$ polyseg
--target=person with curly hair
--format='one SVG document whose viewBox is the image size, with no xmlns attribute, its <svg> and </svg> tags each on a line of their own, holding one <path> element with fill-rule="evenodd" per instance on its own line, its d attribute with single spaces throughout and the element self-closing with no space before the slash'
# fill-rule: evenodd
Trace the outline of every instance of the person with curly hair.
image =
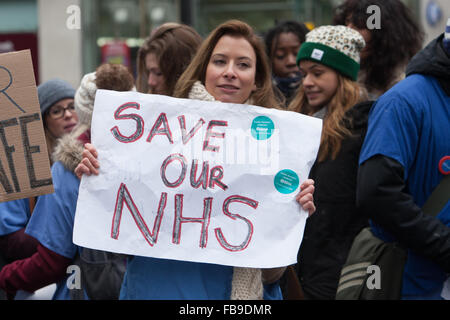
<svg viewBox="0 0 450 320">
<path fill-rule="evenodd" d="M 362 214 L 370 218 L 371 229 L 374 235 L 387 242 L 396 241 L 400 247 L 407 249 L 407 257 L 403 271 L 401 300 L 438 300 L 449 297 L 450 273 L 450 205 L 448 187 L 448 168 L 445 164 L 450 155 L 450 47 L 450 17 L 445 30 L 412 58 L 406 69 L 406 78 L 380 97 L 374 106 L 370 116 L 368 130 L 360 155 L 357 185 L 357 203 Z M 434 198 L 433 207 L 426 204 L 440 184 L 443 197 Z M 430 215 L 435 210 L 435 216 Z"/>
<path fill-rule="evenodd" d="M 365 86 L 371 99 L 375 100 L 382 94 L 403 78 L 406 66 L 410 59 L 421 49 L 424 35 L 419 24 L 414 18 L 410 9 L 400 0 L 347 0 L 336 8 L 332 24 L 339 25 L 345 25 L 359 31 L 365 39 L 366 47 L 361 53 L 361 66 L 358 81 Z M 368 7 L 375 6 L 380 9 L 380 28 L 369 28 L 368 19 L 372 16 Z"/>
</svg>

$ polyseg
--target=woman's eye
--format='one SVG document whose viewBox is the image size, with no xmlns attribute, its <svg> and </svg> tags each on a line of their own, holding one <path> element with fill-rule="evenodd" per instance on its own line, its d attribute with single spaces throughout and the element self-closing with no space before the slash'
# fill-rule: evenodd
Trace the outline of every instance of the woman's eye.
<svg viewBox="0 0 450 320">
<path fill-rule="evenodd" d="M 212 63 L 217 65 L 221 65 L 226 63 L 224 59 L 216 58 L 212 60 Z"/>
</svg>

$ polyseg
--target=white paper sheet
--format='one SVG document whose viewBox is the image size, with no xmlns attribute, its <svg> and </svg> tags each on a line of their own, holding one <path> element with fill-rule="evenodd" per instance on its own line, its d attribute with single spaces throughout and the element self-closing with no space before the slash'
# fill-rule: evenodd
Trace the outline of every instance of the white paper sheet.
<svg viewBox="0 0 450 320">
<path fill-rule="evenodd" d="M 85 247 L 126 254 L 245 267 L 278 267 L 295 263 L 307 216 L 295 200 L 300 184 L 307 178 L 318 151 L 322 125 L 321 120 L 291 112 L 246 105 L 172 98 L 166 96 L 97 90 L 92 125 L 92 142 L 99 152 L 100 172 L 98 176 L 84 176 L 81 181 L 74 226 L 74 243 Z"/>
</svg>

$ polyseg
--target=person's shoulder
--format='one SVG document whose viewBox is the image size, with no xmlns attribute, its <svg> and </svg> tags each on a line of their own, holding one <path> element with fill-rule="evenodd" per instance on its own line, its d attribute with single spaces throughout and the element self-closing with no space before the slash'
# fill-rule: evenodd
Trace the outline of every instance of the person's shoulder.
<svg viewBox="0 0 450 320">
<path fill-rule="evenodd" d="M 420 101 L 424 101 L 426 96 L 430 94 L 429 90 L 431 90 L 432 82 L 433 80 L 428 76 L 417 74 L 409 76 L 395 85 L 378 98 L 373 108 L 375 112 L 380 112 L 388 108 L 391 110 L 397 110 L 419 111 L 421 105 Z"/>
<path fill-rule="evenodd" d="M 53 185 L 57 188 L 62 188 L 69 187 L 76 184 L 78 187 L 79 181 L 79 180 L 74 173 L 66 168 L 62 162 L 58 161 L 57 161 L 52 165 L 51 170 Z"/>
</svg>

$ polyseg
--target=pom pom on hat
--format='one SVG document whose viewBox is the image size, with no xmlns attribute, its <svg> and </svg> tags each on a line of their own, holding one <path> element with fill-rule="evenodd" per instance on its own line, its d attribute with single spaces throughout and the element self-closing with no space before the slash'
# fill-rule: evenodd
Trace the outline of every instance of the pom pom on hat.
<svg viewBox="0 0 450 320">
<path fill-rule="evenodd" d="M 307 60 L 316 61 L 327 66 L 356 81 L 360 66 L 360 52 L 365 47 L 365 43 L 364 39 L 359 32 L 348 27 L 344 26 L 321 26 L 309 32 L 306 36 L 306 41 L 302 44 L 297 57 L 297 65 L 302 60 Z"/>
<path fill-rule="evenodd" d="M 87 74 L 82 78 L 80 86 L 77 90 L 75 95 L 75 99 L 74 103 L 77 114 L 78 115 L 79 123 L 88 125 L 89 127 L 91 124 L 92 112 L 93 112 L 95 96 L 96 94 L 97 88 L 95 80 L 96 80 L 96 73 L 92 72 Z"/>
<path fill-rule="evenodd" d="M 56 103 L 61 100 L 70 98 L 73 99 L 75 94 L 75 89 L 67 82 L 63 80 L 59 79 L 53 79 L 43 83 L 38 86 L 38 97 L 40 106 L 41 114 L 44 114 L 50 107 Z"/>
</svg>

